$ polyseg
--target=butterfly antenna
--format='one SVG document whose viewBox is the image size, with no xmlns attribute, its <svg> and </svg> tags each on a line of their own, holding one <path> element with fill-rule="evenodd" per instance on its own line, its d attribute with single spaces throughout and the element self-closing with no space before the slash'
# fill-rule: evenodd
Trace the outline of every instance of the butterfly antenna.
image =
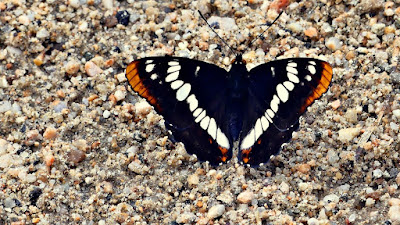
<svg viewBox="0 0 400 225">
<path fill-rule="evenodd" d="M 219 35 L 208 22 L 200 11 L 199 9 L 198 12 L 203 20 L 204 20 L 209 27 L 218 37 L 230 50 L 235 56 L 239 55 L 237 54 L 237 50 L 233 49 L 230 45 L 229 47 L 228 43 L 220 36 Z"/>
<path fill-rule="evenodd" d="M 257 38 L 252 41 L 249 45 L 250 46 L 257 40 L 262 38 L 264 33 L 276 22 L 283 13 L 285 11 L 281 11 L 279 14 L 269 26 L 268 24 L 268 26 L 262 33 L 257 36 Z"/>
</svg>

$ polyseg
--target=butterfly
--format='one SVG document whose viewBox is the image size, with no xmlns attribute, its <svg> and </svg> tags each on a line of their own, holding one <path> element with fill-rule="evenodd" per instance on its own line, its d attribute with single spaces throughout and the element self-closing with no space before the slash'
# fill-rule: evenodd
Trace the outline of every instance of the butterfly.
<svg viewBox="0 0 400 225">
<path fill-rule="evenodd" d="M 171 131 L 175 140 L 183 143 L 188 153 L 195 154 L 200 161 L 209 161 L 213 166 L 232 159 L 233 148 L 237 148 L 239 161 L 254 166 L 267 162 L 272 155 L 278 154 L 282 145 L 291 139 L 292 134 L 299 126 L 299 118 L 314 101 L 322 96 L 329 88 L 333 75 L 332 67 L 326 62 L 317 59 L 307 58 L 293 58 L 276 60 L 257 66 L 250 70 L 246 69 L 246 64 L 241 55 L 237 55 L 229 71 L 212 64 L 192 59 L 168 56 L 162 57 L 148 57 L 136 60 L 128 65 L 126 71 L 126 76 L 132 89 L 151 104 L 158 113 L 164 117 L 166 128 Z"/>
</svg>

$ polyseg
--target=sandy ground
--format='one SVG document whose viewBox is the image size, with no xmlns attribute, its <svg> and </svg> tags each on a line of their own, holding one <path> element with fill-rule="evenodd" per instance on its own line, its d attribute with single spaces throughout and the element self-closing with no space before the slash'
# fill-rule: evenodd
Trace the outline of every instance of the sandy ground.
<svg viewBox="0 0 400 225">
<path fill-rule="evenodd" d="M 281 17 L 265 34 L 265 38 L 248 45 L 265 27 L 260 25 L 273 21 L 281 4 L 264 1 L 176 0 L 167 1 L 59 0 L 37 1 L 1 0 L 0 8 L 0 224 L 256 224 L 400 224 L 399 168 L 400 82 L 400 1 L 359 0 L 351 1 L 303 1 L 290 3 Z M 213 63 L 227 69 L 234 56 L 215 36 L 197 14 L 198 9 L 219 29 L 215 29 L 233 47 L 243 52 L 249 67 L 279 58 L 308 57 L 326 60 L 334 69 L 334 78 L 329 91 L 318 101 L 311 106 L 301 120 L 300 128 L 280 153 L 267 164 L 256 168 L 245 167 L 234 160 L 215 168 L 187 154 L 182 144 L 171 142 L 161 116 L 132 91 L 125 78 L 125 68 L 132 60 L 149 56 L 170 55 L 193 58 Z"/>
</svg>

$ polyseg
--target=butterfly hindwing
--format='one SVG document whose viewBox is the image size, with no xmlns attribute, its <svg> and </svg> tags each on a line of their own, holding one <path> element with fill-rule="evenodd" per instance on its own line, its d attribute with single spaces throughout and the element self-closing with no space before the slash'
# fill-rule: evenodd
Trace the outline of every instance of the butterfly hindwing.
<svg viewBox="0 0 400 225">
<path fill-rule="evenodd" d="M 270 156 L 278 153 L 282 144 L 288 141 L 291 137 L 292 132 L 296 130 L 298 126 L 298 119 L 305 111 L 307 107 L 326 92 L 330 84 L 332 77 L 332 68 L 328 63 L 316 59 L 296 58 L 273 61 L 253 68 L 249 73 L 248 102 L 244 115 L 242 133 L 239 144 L 240 148 L 239 159 L 246 163 L 254 165 L 268 161 Z"/>
<path fill-rule="evenodd" d="M 199 61 L 185 58 L 173 57 L 148 57 L 133 62 L 127 67 L 126 76 L 133 90 L 141 96 L 146 98 L 149 103 L 154 106 L 155 110 L 164 117 L 166 126 L 172 133 L 175 139 L 183 143 L 188 153 L 197 155 L 198 159 L 202 161 L 208 161 L 212 164 L 217 164 L 229 160 L 232 156 L 231 148 L 232 144 L 226 122 L 224 122 L 225 108 L 221 107 L 226 100 L 226 93 L 227 71 L 214 65 Z"/>
</svg>

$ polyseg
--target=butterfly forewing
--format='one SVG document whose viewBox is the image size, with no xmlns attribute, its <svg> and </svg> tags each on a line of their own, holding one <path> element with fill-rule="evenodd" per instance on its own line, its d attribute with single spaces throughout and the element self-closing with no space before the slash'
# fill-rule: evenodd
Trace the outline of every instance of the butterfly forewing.
<svg viewBox="0 0 400 225">
<path fill-rule="evenodd" d="M 187 152 L 192 154 L 196 154 L 200 161 L 208 161 L 212 164 L 217 164 L 230 159 L 232 155 L 231 147 L 232 141 L 224 119 L 225 111 L 224 103 L 226 100 L 226 93 L 227 71 L 214 65 L 199 61 L 184 58 L 172 57 L 148 57 L 133 62 L 127 67 L 126 76 L 133 90 L 141 96 L 147 99 L 150 104 L 154 106 L 155 110 L 163 116 L 165 120 L 166 127 L 171 130 L 174 138 L 184 144 Z"/>
<path fill-rule="evenodd" d="M 249 72 L 248 103 L 244 115 L 242 133 L 240 140 L 240 152 L 239 157 L 243 162 L 255 165 L 268 161 L 271 155 L 275 155 L 279 152 L 281 145 L 289 140 L 293 131 L 297 129 L 299 117 L 304 113 L 307 107 L 326 92 L 330 84 L 332 77 L 332 69 L 328 63 L 316 59 L 296 58 L 288 59 L 273 61 L 256 67 Z"/>
</svg>

